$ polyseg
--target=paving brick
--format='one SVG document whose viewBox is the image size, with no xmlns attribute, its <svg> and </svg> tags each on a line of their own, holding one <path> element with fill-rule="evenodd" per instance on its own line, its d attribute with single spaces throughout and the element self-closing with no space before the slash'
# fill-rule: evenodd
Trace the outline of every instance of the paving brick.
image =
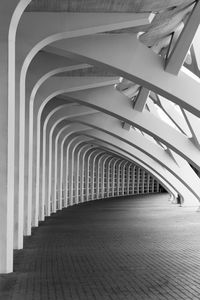
<svg viewBox="0 0 200 300">
<path fill-rule="evenodd" d="M 25 238 L 24 249 L 14 253 L 14 273 L 6 275 L 0 275 L 0 299 L 5 300 L 123 300 L 200 300 L 200 294 L 200 214 L 171 204 L 167 201 L 167 194 L 159 195 L 128 197 L 89 202 L 60 211 L 40 223 L 40 227 L 33 230 L 33 236 Z"/>
</svg>

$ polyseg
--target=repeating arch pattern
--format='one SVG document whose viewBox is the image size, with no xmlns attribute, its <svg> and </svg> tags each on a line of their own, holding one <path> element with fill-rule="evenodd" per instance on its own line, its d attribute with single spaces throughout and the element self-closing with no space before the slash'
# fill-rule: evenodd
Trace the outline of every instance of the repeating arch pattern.
<svg viewBox="0 0 200 300">
<path fill-rule="evenodd" d="M 0 45 L 3 54 L 0 60 L 1 111 L 0 130 L 4 142 L 0 148 L 0 171 L 1 176 L 0 189 L 2 196 L 0 203 L 0 240 L 3 244 L 0 248 L 0 272 L 12 272 L 12 250 L 23 248 L 23 235 L 30 235 L 32 226 L 38 226 L 39 221 L 59 209 L 86 201 L 129 194 L 159 192 L 163 187 L 170 195 L 170 200 L 174 202 L 179 194 L 183 206 L 199 207 L 200 193 L 200 139 L 199 124 L 200 108 L 198 97 L 200 91 L 199 70 L 199 38 L 200 2 L 190 0 L 164 1 L 127 1 L 122 5 L 117 1 L 73 1 L 73 7 L 68 0 L 50 1 L 22 0 L 1 0 L 0 11 L 4 16 L 1 26 Z"/>
</svg>

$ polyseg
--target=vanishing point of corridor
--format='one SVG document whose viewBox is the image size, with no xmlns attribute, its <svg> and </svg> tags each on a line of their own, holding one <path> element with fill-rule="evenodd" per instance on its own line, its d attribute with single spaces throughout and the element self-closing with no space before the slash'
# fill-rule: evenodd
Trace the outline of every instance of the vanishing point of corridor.
<svg viewBox="0 0 200 300">
<path fill-rule="evenodd" d="M 68 208 L 54 214 L 43 222 L 39 228 L 33 230 L 33 235 L 25 239 L 24 250 L 16 251 L 14 262 L 14 273 L 7 275 L 1 275 L 0 299 L 25 300 L 115 300 L 169 299 L 178 300 L 200 299 L 200 213 L 168 203 L 168 194 L 159 194 L 161 195 L 135 196 L 90 202 Z"/>
</svg>

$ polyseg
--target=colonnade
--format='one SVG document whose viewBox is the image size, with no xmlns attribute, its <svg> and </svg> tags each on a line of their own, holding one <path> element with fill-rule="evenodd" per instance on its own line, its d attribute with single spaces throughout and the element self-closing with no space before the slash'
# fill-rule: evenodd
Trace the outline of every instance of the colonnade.
<svg viewBox="0 0 200 300">
<path fill-rule="evenodd" d="M 13 249 L 23 249 L 23 236 L 31 235 L 31 228 L 36 226 L 53 212 L 68 206 L 86 201 L 124 195 L 159 192 L 161 185 L 170 194 L 172 201 L 179 194 L 185 207 L 190 206 L 198 208 L 200 197 L 200 182 L 199 178 L 200 164 L 199 145 L 200 137 L 199 127 L 200 105 L 197 97 L 200 93 L 198 70 L 199 6 L 199 2 L 195 5 L 181 35 L 169 57 L 165 69 L 162 57 L 141 43 L 136 32 L 121 34 L 120 30 L 143 27 L 151 24 L 153 17 L 151 11 L 136 13 L 109 13 L 27 12 L 26 9 L 32 0 L 1 0 L 0 7 L 0 132 L 1 140 L 0 151 L 0 273 L 8 273 L 13 271 Z M 194 56 L 198 61 L 187 66 L 184 60 L 192 43 Z M 176 56 L 180 56 L 177 64 L 170 64 Z M 181 46 L 181 55 L 175 50 Z"/>
<path fill-rule="evenodd" d="M 162 190 L 160 183 L 144 169 L 137 166 L 131 162 L 116 156 L 116 154 L 109 154 L 94 146 L 85 145 L 83 142 L 76 154 L 76 155 L 71 154 L 69 158 L 68 164 L 70 164 L 70 168 L 67 180 L 67 187 L 65 187 L 61 184 L 60 189 L 56 186 L 55 195 L 51 194 L 50 201 L 50 213 L 54 212 L 67 206 L 81 203 L 86 201 L 119 196 L 150 193 L 156 193 Z M 80 163 L 80 156 L 82 150 L 84 159 L 82 158 Z"/>
</svg>

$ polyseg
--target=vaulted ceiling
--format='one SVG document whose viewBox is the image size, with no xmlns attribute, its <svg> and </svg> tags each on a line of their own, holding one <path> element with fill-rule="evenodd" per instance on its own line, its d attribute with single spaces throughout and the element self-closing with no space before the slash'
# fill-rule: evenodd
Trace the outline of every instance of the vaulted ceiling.
<svg viewBox="0 0 200 300">
<path fill-rule="evenodd" d="M 163 184 L 175 198 L 179 193 L 183 198 L 185 206 L 199 206 L 200 196 L 200 111 L 200 43 L 200 1 L 186 0 L 27 0 L 16 1 L 5 0 L 0 2 L 1 14 L 8 13 L 10 27 L 7 48 L 3 34 L 2 60 L 5 65 L 2 69 L 2 79 L 9 83 L 1 86 L 7 96 L 7 86 L 9 93 L 7 106 L 3 90 L 2 107 L 7 107 L 2 113 L 2 131 L 5 138 L 2 143 L 3 155 L 1 159 L 3 174 L 1 215 L 3 224 L 8 224 L 11 220 L 9 208 L 16 202 L 15 217 L 16 231 L 15 238 L 17 247 L 21 247 L 23 240 L 23 232 L 30 234 L 32 225 L 37 226 L 39 221 L 56 209 L 58 191 L 60 208 L 63 208 L 62 195 L 65 187 L 65 207 L 70 203 L 79 203 L 78 194 L 74 195 L 74 175 L 78 175 L 78 171 L 68 160 L 69 153 L 73 163 L 73 157 L 81 142 L 90 152 L 93 145 L 105 153 L 136 163 L 149 172 Z M 3 236 L 5 253 L 14 233 L 5 226 Z M 9 264 L 12 265 L 12 244 L 9 251 Z M 11 21 L 10 8 L 17 6 Z M 79 177 L 75 176 L 76 188 L 79 187 Z M 3 260 L 8 261 L 4 253 Z M 4 26 L 4 15 L 1 20 Z M 5 206 L 4 199 L 9 202 Z M 70 184 L 70 194 L 67 192 Z"/>
<path fill-rule="evenodd" d="M 99 1 L 77 0 L 69 1 L 59 0 L 55 1 L 35 0 L 29 4 L 26 11 L 36 16 L 44 14 L 44 18 L 51 19 L 48 13 L 52 13 L 52 22 L 58 19 L 59 13 L 67 13 L 62 15 L 62 21 L 66 18 L 72 18 L 74 24 L 80 23 L 77 28 L 82 30 L 80 18 L 86 18 L 86 12 L 88 20 L 93 17 L 88 33 L 77 35 L 75 39 L 63 38 L 47 45 L 40 51 L 44 56 L 52 55 L 52 59 L 57 60 L 59 56 L 70 61 L 69 65 L 78 66 L 55 73 L 50 81 L 58 87 L 62 86 L 61 91 L 52 102 L 59 103 L 67 101 L 69 103 L 76 102 L 76 109 L 88 113 L 85 117 L 81 115 L 70 121 L 73 125 L 75 122 L 96 128 L 100 126 L 102 131 L 111 135 L 116 134 L 120 140 L 126 137 L 128 143 L 144 152 L 167 169 L 175 175 L 179 177 L 196 196 L 194 185 L 197 179 L 187 162 L 187 157 L 192 158 L 191 154 L 181 156 L 184 151 L 174 138 L 177 134 L 184 141 L 192 140 L 196 144 L 191 147 L 197 152 L 195 147 L 199 145 L 197 130 L 199 120 L 190 119 L 190 115 L 180 106 L 174 103 L 176 87 L 171 91 L 171 97 L 167 98 L 165 83 L 163 79 L 161 95 L 152 82 L 148 87 L 151 80 L 148 76 L 142 81 L 129 75 L 137 73 L 132 62 L 132 58 L 139 61 L 136 68 L 143 67 L 142 79 L 145 72 L 151 73 L 145 64 L 141 64 L 147 52 L 149 68 L 153 71 L 154 67 L 152 61 L 161 62 L 159 66 L 159 74 L 163 74 L 164 63 L 173 51 L 194 10 L 196 1 L 186 0 L 163 0 L 157 1 L 153 0 L 121 1 L 117 0 Z M 124 24 L 116 29 L 109 25 L 98 31 L 93 31 L 92 26 L 98 26 L 93 13 L 102 13 L 103 18 L 110 13 L 116 17 L 124 13 Z M 198 70 L 195 54 L 187 49 L 186 54 L 186 66 L 190 68 L 193 73 L 197 74 Z M 70 82 L 74 85 L 83 79 L 87 81 L 86 88 L 80 86 L 80 92 L 70 94 Z M 123 54 L 128 56 L 128 64 L 133 65 L 130 73 L 123 71 L 123 63 L 115 68 L 119 59 L 123 61 Z M 138 25 L 125 25 L 129 17 L 144 20 Z M 155 156 L 157 152 L 161 155 L 167 155 L 163 160 Z M 95 110 L 95 117 L 90 116 L 91 108 Z M 116 42 L 116 51 L 109 39 Z M 85 48 L 86 43 L 94 46 L 90 52 L 89 46 Z M 158 129 L 159 134 L 154 134 L 157 130 L 164 122 L 163 129 Z M 194 182 L 190 187 L 190 180 L 194 176 Z M 138 50 L 140 46 L 144 55 L 140 54 Z M 176 154 L 176 147 L 172 148 L 175 143 L 179 150 Z M 69 89 L 65 92 L 62 92 L 66 85 Z M 124 41 L 124 45 L 120 48 L 120 41 Z M 64 31 L 74 32 L 66 27 Z M 108 60 L 114 56 L 114 63 Z M 90 97 L 94 97 L 94 103 L 90 101 Z M 168 154 L 172 165 L 168 164 Z M 140 145 L 141 141 L 148 143 Z M 188 174 L 184 175 L 183 168 Z M 103 60 L 106 53 L 107 60 Z M 158 124 L 154 129 L 154 122 Z M 174 137 L 169 137 L 171 132 Z M 135 42 L 129 44 L 131 40 Z M 74 21 L 75 14 L 77 19 Z M 176 164 L 181 168 L 177 168 Z"/>
<path fill-rule="evenodd" d="M 184 27 L 184 25 L 193 8 L 196 1 L 192 0 L 164 0 L 160 1 L 150 0 L 140 0 L 134 1 L 130 0 L 124 1 L 110 0 L 106 1 L 94 0 L 73 0 L 69 1 L 61 0 L 52 1 L 44 0 L 33 0 L 27 8 L 27 11 L 32 12 L 71 12 L 75 13 L 79 12 L 83 13 L 86 12 L 135 13 L 153 12 L 152 20 L 149 24 L 117 30 L 107 31 L 107 33 L 113 34 L 126 33 L 133 34 L 138 33 L 140 41 L 155 52 L 164 57 L 169 53 L 169 45 L 170 47 L 170 52 L 174 46 Z M 83 74 L 94 74 L 90 72 L 98 73 L 99 72 L 89 69 L 91 70 L 84 70 Z M 186 60 L 191 61 L 189 55 Z"/>
<path fill-rule="evenodd" d="M 32 0 L 27 9 L 29 11 L 55 11 L 78 12 L 139 12 L 162 11 L 166 9 L 170 9 L 181 5 L 185 6 L 194 2 L 193 0 L 133 0 L 125 0 L 121 1 L 117 0 L 69 0 Z"/>
</svg>

